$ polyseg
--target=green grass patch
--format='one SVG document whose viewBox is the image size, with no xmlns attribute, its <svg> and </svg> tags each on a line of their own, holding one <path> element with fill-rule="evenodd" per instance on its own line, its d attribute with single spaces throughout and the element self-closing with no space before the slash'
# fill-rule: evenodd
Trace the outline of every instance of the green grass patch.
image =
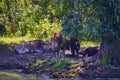
<svg viewBox="0 0 120 80">
<path fill-rule="evenodd" d="M 29 36 L 26 36 L 22 37 L 0 37 L 0 43 L 5 44 L 17 44 L 24 41 L 35 40 L 35 38 L 30 38 Z"/>
<path fill-rule="evenodd" d="M 64 60 L 60 59 L 53 65 L 53 66 L 57 68 L 60 68 L 65 66 L 69 63 L 67 61 L 63 59 Z"/>
<path fill-rule="evenodd" d="M 23 37 L 0 37 L 0 43 L 7 44 L 17 44 L 21 42 L 26 41 L 35 40 L 37 38 L 28 37 L 30 36 L 25 36 Z M 86 47 L 84 48 L 89 47 L 100 46 L 100 42 L 88 41 L 81 41 L 81 47 Z"/>
<path fill-rule="evenodd" d="M 39 70 L 45 68 L 49 68 L 47 67 L 52 68 L 56 68 L 57 69 L 62 68 L 67 66 L 69 68 L 76 68 L 77 67 L 76 62 L 77 64 L 79 60 L 77 60 L 70 58 L 57 58 L 59 59 L 55 58 L 50 58 L 52 59 L 40 60 L 38 59 L 31 63 L 31 67 L 30 70 L 32 67 L 32 70 Z M 68 66 L 69 64 L 70 66 Z M 71 64 L 72 65 L 70 65 L 70 64 Z"/>
<path fill-rule="evenodd" d="M 73 63 L 70 65 L 70 68 L 74 68 L 73 69 L 78 67 L 78 65 Z"/>
<path fill-rule="evenodd" d="M 81 47 L 88 48 L 86 47 L 91 47 L 100 46 L 100 42 L 88 41 L 81 41 Z"/>
<path fill-rule="evenodd" d="M 33 74 L 25 74 L 12 71 L 1 71 L 0 69 L 0 80 L 46 80 L 44 79 L 45 78 L 41 79 L 42 77 L 37 76 Z"/>
</svg>

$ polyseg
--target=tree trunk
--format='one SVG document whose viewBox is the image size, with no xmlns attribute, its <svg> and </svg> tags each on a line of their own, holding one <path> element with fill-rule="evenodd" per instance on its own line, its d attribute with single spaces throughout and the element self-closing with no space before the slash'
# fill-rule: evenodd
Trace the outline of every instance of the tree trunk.
<svg viewBox="0 0 120 80">
<path fill-rule="evenodd" d="M 103 41 L 101 44 L 100 48 L 98 52 L 98 57 L 97 58 L 101 60 L 103 59 L 103 56 L 101 55 L 107 55 L 108 59 L 109 59 L 109 63 L 107 64 L 110 64 L 114 66 L 118 66 L 116 67 L 120 66 L 120 42 L 109 42 Z"/>
</svg>

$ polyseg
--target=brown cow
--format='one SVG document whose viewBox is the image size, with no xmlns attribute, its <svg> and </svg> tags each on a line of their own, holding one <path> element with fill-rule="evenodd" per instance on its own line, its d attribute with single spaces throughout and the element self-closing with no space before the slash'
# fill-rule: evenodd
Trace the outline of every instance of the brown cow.
<svg viewBox="0 0 120 80">
<path fill-rule="evenodd" d="M 58 33 L 54 33 L 51 37 L 51 47 L 53 52 L 56 53 L 56 51 L 59 55 L 59 51 L 62 50 L 63 52 L 67 49 L 69 49 L 69 40 L 67 40 L 59 31 Z"/>
</svg>

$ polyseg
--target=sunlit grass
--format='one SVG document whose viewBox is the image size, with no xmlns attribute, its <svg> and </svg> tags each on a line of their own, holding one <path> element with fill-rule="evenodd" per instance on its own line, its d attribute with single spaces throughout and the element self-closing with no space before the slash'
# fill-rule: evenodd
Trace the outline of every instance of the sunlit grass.
<svg viewBox="0 0 120 80">
<path fill-rule="evenodd" d="M 35 38 L 32 38 L 28 36 L 23 36 L 25 37 L 11 37 L 13 38 L 9 37 L 0 37 L 0 43 L 7 44 L 17 44 L 24 41 L 35 40 Z M 100 44 L 100 42 L 88 41 L 81 41 L 81 47 L 86 47 L 84 48 L 89 47 L 99 46 Z"/>
<path fill-rule="evenodd" d="M 35 38 L 31 38 L 27 36 L 23 36 L 25 37 L 0 37 L 0 43 L 7 44 L 17 44 L 24 41 L 35 40 Z"/>
<path fill-rule="evenodd" d="M 100 46 L 100 42 L 88 41 L 81 41 L 81 47 L 88 48 L 86 47 L 91 47 Z"/>
</svg>

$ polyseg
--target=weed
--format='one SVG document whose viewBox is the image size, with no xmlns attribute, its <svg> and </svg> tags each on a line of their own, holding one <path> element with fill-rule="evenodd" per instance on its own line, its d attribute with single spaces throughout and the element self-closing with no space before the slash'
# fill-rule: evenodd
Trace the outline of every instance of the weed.
<svg viewBox="0 0 120 80">
<path fill-rule="evenodd" d="M 108 54 L 104 53 L 102 53 L 102 63 L 103 65 L 107 65 L 109 63 L 109 59 Z"/>
</svg>

